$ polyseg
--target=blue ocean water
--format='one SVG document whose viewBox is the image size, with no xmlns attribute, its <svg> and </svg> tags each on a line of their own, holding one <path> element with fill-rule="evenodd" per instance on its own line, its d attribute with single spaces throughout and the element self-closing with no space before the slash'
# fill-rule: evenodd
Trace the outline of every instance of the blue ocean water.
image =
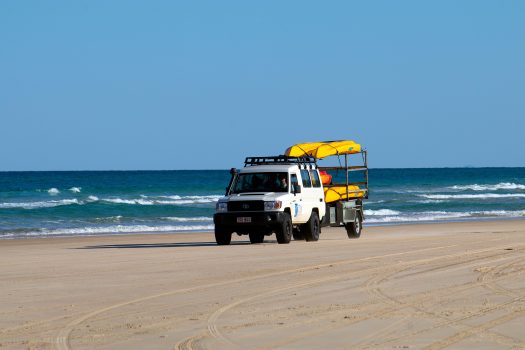
<svg viewBox="0 0 525 350">
<path fill-rule="evenodd" d="M 39 236 L 76 235 L 89 235 L 111 233 L 158 232 L 174 232 L 204 230 L 213 230 L 212 217 L 216 202 L 223 194 L 230 177 L 228 170 L 189 170 L 185 171 L 124 171 L 32 172 L 0 172 L 0 238 L 19 238 Z M 525 218 L 525 168 L 440 168 L 436 169 L 370 169 L 370 197 L 365 202 L 366 225 L 424 222 L 517 218 Z"/>
</svg>

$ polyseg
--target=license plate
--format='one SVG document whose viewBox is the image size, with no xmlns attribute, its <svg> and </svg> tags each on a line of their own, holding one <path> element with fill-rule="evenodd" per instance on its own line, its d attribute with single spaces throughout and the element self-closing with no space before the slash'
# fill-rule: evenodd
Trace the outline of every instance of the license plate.
<svg viewBox="0 0 525 350">
<path fill-rule="evenodd" d="M 251 217 L 237 217 L 237 223 L 251 223 Z"/>
</svg>

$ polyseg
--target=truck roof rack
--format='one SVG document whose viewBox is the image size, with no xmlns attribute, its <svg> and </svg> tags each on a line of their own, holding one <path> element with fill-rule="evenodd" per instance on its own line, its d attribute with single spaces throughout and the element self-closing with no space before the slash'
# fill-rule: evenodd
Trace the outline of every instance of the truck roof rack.
<svg viewBox="0 0 525 350">
<path fill-rule="evenodd" d="M 309 165 L 313 168 L 317 167 L 316 159 L 311 156 L 293 157 L 282 155 L 278 156 L 266 156 L 250 157 L 246 157 L 245 162 L 245 166 L 264 165 L 286 165 L 290 164 Z"/>
</svg>

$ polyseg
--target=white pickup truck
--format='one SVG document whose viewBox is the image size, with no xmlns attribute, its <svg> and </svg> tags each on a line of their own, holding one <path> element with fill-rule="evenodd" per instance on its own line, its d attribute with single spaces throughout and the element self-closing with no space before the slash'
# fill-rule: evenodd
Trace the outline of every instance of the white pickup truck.
<svg viewBox="0 0 525 350">
<path fill-rule="evenodd" d="M 300 156 L 285 155 L 268 157 L 246 157 L 244 169 L 231 169 L 231 180 L 225 195 L 217 203 L 214 218 L 216 241 L 218 245 L 227 245 L 231 243 L 232 233 L 249 236 L 251 243 L 262 243 L 265 237 L 275 233 L 277 242 L 281 244 L 290 242 L 292 237 L 296 240 L 318 241 L 322 226 L 344 226 L 350 239 L 360 237 L 364 218 L 362 200 L 368 197 L 368 172 L 366 151 L 361 151 L 360 145 L 350 141 L 327 141 L 327 142 L 293 145 L 286 153 L 300 154 Z M 345 166 L 321 167 L 317 166 L 317 160 L 332 155 L 338 156 L 344 155 Z M 363 154 L 363 164 L 359 166 L 348 166 L 348 154 Z M 333 183 L 331 177 L 326 171 L 346 172 L 344 183 Z M 353 171 L 363 171 L 365 181 L 350 183 L 348 174 Z"/>
<path fill-rule="evenodd" d="M 252 157 L 246 158 L 245 167 L 240 170 L 232 169 L 232 179 L 225 196 L 218 201 L 214 217 L 216 242 L 220 245 L 230 244 L 232 232 L 242 235 L 249 235 L 251 243 L 262 243 L 265 236 L 269 236 L 275 232 L 278 243 L 289 243 L 292 237 L 309 241 L 318 241 L 321 228 L 321 220 L 325 217 L 326 207 L 324 200 L 324 193 L 318 168 L 314 158 L 310 157 L 296 157 L 279 156 L 275 157 Z"/>
</svg>

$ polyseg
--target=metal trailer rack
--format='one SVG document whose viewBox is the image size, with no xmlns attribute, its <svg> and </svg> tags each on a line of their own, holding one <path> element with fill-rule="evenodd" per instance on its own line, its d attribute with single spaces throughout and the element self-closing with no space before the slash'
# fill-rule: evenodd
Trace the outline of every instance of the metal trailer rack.
<svg viewBox="0 0 525 350">
<path fill-rule="evenodd" d="M 363 199 L 367 199 L 369 194 L 368 177 L 368 171 L 367 150 L 352 154 L 355 155 L 361 154 L 362 160 L 361 165 L 349 165 L 349 155 L 344 153 L 344 166 L 318 167 L 320 171 L 345 171 L 345 183 L 334 183 L 327 185 L 322 185 L 327 189 L 344 186 L 346 189 L 346 195 L 341 199 L 331 202 L 326 203 L 326 214 L 320 226 L 328 226 L 337 227 L 344 226 L 347 232 L 349 238 L 359 238 L 362 230 L 362 223 L 364 219 L 363 204 Z M 362 172 L 363 177 L 362 181 L 350 182 L 349 177 L 349 172 Z M 354 189 L 350 190 L 348 186 L 359 186 L 358 190 Z"/>
</svg>

